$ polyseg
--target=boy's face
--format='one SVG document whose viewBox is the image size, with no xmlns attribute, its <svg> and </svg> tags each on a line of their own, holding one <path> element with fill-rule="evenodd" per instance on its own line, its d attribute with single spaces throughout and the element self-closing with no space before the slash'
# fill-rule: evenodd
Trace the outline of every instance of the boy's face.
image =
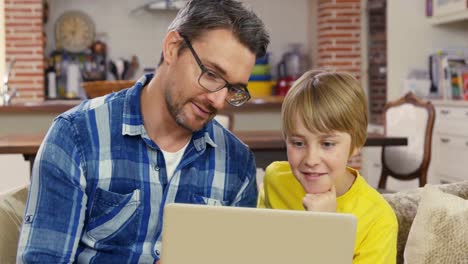
<svg viewBox="0 0 468 264">
<path fill-rule="evenodd" d="M 336 188 L 337 194 L 343 193 L 347 190 L 341 190 L 340 186 L 345 186 L 344 180 L 346 175 L 350 173 L 346 169 L 351 146 L 351 138 L 348 133 L 332 131 L 333 132 L 322 134 L 311 133 L 304 125 L 301 117 L 296 117 L 296 130 L 294 134 L 287 135 L 286 139 L 288 160 L 290 164 L 293 174 L 303 187 L 306 193 L 321 193 L 329 191 L 334 184 Z"/>
</svg>

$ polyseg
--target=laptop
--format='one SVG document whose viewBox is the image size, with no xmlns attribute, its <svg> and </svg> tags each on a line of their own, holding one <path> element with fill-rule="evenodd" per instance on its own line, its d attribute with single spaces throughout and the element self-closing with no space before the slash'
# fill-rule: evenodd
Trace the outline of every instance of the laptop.
<svg viewBox="0 0 468 264">
<path fill-rule="evenodd" d="M 183 264 L 187 263 L 220 264 L 281 264 L 290 263 L 294 264 L 329 263 L 352 263 L 357 221 L 356 216 L 349 214 L 308 212 L 299 211 L 199 205 L 174 203 L 166 205 L 164 215 L 161 260 L 161 264 Z"/>
</svg>

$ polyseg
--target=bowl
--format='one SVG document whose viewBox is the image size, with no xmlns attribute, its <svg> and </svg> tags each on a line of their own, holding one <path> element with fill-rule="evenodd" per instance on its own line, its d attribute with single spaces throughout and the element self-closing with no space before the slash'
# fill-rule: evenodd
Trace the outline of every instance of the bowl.
<svg viewBox="0 0 468 264">
<path fill-rule="evenodd" d="M 249 80 L 250 81 L 270 81 L 272 80 L 272 76 L 268 74 L 269 75 L 250 75 Z"/>
<path fill-rule="evenodd" d="M 270 96 L 272 95 L 273 89 L 275 82 L 273 81 L 249 81 L 248 84 L 248 88 L 250 95 L 251 93 L 252 98 L 258 98 Z"/>
<path fill-rule="evenodd" d="M 257 57 L 256 60 L 255 64 L 268 64 L 269 62 L 270 53 L 269 52 L 264 55 L 266 56 L 261 57 Z"/>
<path fill-rule="evenodd" d="M 271 69 L 270 65 L 263 65 L 257 64 L 259 65 L 254 65 L 254 67 L 252 71 L 251 75 L 270 75 L 270 71 Z"/>
<path fill-rule="evenodd" d="M 91 99 L 92 98 L 99 97 L 110 93 L 119 91 L 123 89 L 132 87 L 135 83 L 137 81 L 133 80 L 117 80 L 115 81 L 100 81 L 84 82 L 82 83 L 82 87 L 84 88 L 87 98 Z"/>
</svg>

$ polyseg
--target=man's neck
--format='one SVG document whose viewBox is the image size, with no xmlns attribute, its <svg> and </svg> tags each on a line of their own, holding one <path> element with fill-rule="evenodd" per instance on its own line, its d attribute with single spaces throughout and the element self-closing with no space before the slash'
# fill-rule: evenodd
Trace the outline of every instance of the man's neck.
<svg viewBox="0 0 468 264">
<path fill-rule="evenodd" d="M 167 108 L 160 80 L 156 74 L 154 77 L 142 91 L 141 96 L 141 111 L 142 113 L 144 126 L 150 138 L 162 149 L 170 152 L 174 152 L 182 148 L 188 141 L 191 138 L 192 132 L 184 128 L 178 124 L 176 122 L 169 112 Z"/>
</svg>

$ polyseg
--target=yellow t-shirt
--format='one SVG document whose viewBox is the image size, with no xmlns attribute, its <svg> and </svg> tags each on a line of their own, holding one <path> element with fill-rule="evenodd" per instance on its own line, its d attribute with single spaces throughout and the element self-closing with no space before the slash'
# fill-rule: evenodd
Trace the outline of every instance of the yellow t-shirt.
<svg viewBox="0 0 468 264">
<path fill-rule="evenodd" d="M 392 208 L 377 191 L 367 184 L 364 178 L 360 175 L 358 171 L 348 167 L 347 169 L 357 177 L 350 189 L 344 194 L 337 198 L 337 212 L 342 213 L 351 213 L 357 217 L 357 232 L 354 251 L 353 264 L 378 264 L 396 263 L 396 249 L 398 226 L 397 219 Z M 264 179 L 263 187 L 259 194 L 258 207 L 263 208 L 298 210 L 305 210 L 301 202 L 305 192 L 301 185 L 294 176 L 291 170 L 289 163 L 285 161 L 274 162 L 267 167 Z"/>
</svg>

